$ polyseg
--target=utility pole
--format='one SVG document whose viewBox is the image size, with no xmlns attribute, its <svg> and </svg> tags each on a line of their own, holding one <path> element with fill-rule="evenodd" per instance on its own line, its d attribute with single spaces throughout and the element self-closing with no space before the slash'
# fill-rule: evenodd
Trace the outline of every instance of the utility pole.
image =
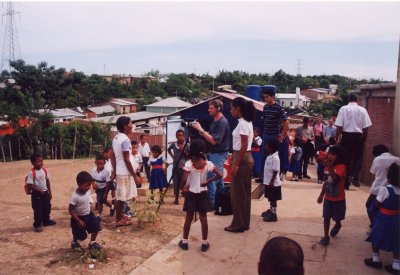
<svg viewBox="0 0 400 275">
<path fill-rule="evenodd" d="M 20 13 L 14 10 L 14 2 L 7 2 L 7 12 L 2 16 L 6 18 L 6 22 L 5 26 L 4 35 L 3 47 L 1 65 L 1 71 L 5 69 L 10 70 L 10 61 L 14 61 L 20 58 L 20 49 L 17 29 L 15 21 L 15 15 Z"/>
<path fill-rule="evenodd" d="M 301 75 L 301 67 L 303 64 L 303 60 L 299 58 L 296 60 L 296 67 L 297 75 Z"/>
</svg>

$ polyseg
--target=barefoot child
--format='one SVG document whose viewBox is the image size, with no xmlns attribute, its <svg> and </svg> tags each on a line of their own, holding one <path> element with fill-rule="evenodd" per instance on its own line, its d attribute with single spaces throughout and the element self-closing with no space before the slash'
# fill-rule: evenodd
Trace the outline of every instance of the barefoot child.
<svg viewBox="0 0 400 275">
<path fill-rule="evenodd" d="M 212 211 L 212 206 L 207 193 L 207 184 L 218 179 L 223 178 L 221 174 L 212 162 L 206 160 L 205 146 L 205 142 L 199 139 L 195 139 L 190 146 L 189 159 L 185 164 L 184 169 L 184 173 L 182 181 L 183 189 L 185 193 L 185 200 L 183 210 L 186 211 L 186 216 L 183 231 L 183 238 L 178 245 L 183 250 L 188 250 L 188 238 L 191 225 L 194 216 L 194 212 L 199 212 L 202 231 L 202 240 L 201 251 L 206 252 L 209 248 L 209 244 L 207 240 L 208 234 L 207 212 Z M 217 175 L 207 180 L 207 174 L 211 171 Z"/>
<path fill-rule="evenodd" d="M 374 202 L 375 206 L 379 209 L 379 213 L 375 215 L 371 233 L 367 240 L 372 246 L 372 258 L 366 259 L 364 261 L 366 265 L 378 269 L 382 267 L 382 263 L 379 256 L 379 249 L 393 253 L 393 260 L 392 265 L 387 265 L 383 268 L 388 272 L 394 274 L 400 274 L 400 234 L 399 230 L 400 210 L 399 204 L 400 198 L 400 167 L 395 163 L 393 163 L 388 170 L 387 177 L 389 185 L 385 186 L 381 186 Z"/>
<path fill-rule="evenodd" d="M 153 145 L 151 148 L 151 152 L 152 156 L 150 158 L 147 165 L 151 167 L 150 180 L 150 184 L 149 188 L 151 191 L 152 197 L 153 195 L 154 189 L 159 189 L 160 195 L 161 196 L 162 196 L 163 190 L 167 185 L 167 180 L 165 174 L 163 170 L 163 164 L 166 164 L 166 160 L 162 155 L 162 151 L 160 146 L 158 145 Z M 162 201 L 162 198 L 160 198 L 160 201 Z"/>
<path fill-rule="evenodd" d="M 339 146 L 332 146 L 328 154 L 328 158 L 325 163 L 329 175 L 327 179 L 324 183 L 320 194 L 317 200 L 318 204 L 324 201 L 323 206 L 324 230 L 324 237 L 320 240 L 319 244 L 325 246 L 329 245 L 330 239 L 328 234 L 330 226 L 330 219 L 334 220 L 335 224 L 330 233 L 330 236 L 335 237 L 339 232 L 341 228 L 341 221 L 345 219 L 346 206 L 344 186 L 345 185 L 346 167 L 344 164 L 344 149 Z"/>
<path fill-rule="evenodd" d="M 39 154 L 32 154 L 30 158 L 33 167 L 26 177 L 26 183 L 31 191 L 31 201 L 32 207 L 34 214 L 34 221 L 33 226 L 35 232 L 42 232 L 42 226 L 47 226 L 54 225 L 57 223 L 50 219 L 51 206 L 51 202 L 52 196 L 49 178 L 47 171 L 43 166 L 43 157 Z"/>
<path fill-rule="evenodd" d="M 105 168 L 105 159 L 103 155 L 98 155 L 95 160 L 96 168 L 95 166 L 92 170 L 91 175 L 94 181 L 93 185 L 93 189 L 95 190 L 97 196 L 96 203 L 96 208 L 99 214 L 101 215 L 103 210 L 103 204 L 104 204 L 111 208 L 112 207 L 111 203 L 107 202 L 107 198 L 105 195 L 107 183 L 108 182 L 110 181 L 111 174 L 109 170 Z"/>
<path fill-rule="evenodd" d="M 93 180 L 91 176 L 88 172 L 82 171 L 77 175 L 76 179 L 78 187 L 74 192 L 71 197 L 69 203 L 69 211 L 71 215 L 71 219 L 70 223 L 72 231 L 73 237 L 71 244 L 71 249 L 80 249 L 82 248 L 78 241 L 84 241 L 87 237 L 87 233 L 91 234 L 89 249 L 96 249 L 98 250 L 102 248 L 96 241 L 97 236 L 99 231 L 101 231 L 100 218 L 95 216 L 90 207 L 90 203 L 93 203 L 90 193 L 90 189 L 93 183 Z"/>
</svg>

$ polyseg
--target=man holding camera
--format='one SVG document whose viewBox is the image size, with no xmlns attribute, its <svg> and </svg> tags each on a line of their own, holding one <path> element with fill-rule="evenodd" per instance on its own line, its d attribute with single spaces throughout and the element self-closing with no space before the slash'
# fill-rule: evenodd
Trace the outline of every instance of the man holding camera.
<svg viewBox="0 0 400 275">
<path fill-rule="evenodd" d="M 228 156 L 228 152 L 230 148 L 230 129 L 229 124 L 226 118 L 222 115 L 223 107 L 223 102 L 218 99 L 209 101 L 209 106 L 208 111 L 213 120 L 210 125 L 209 132 L 206 132 L 198 122 L 193 122 L 190 126 L 197 130 L 206 142 L 207 143 L 208 159 L 210 161 L 215 165 L 218 170 L 222 173 L 224 168 L 224 163 Z M 215 200 L 216 192 L 224 187 L 223 178 L 215 181 L 208 184 L 208 195 L 213 207 L 215 204 Z M 209 174 L 209 178 L 214 176 L 214 173 Z"/>
</svg>

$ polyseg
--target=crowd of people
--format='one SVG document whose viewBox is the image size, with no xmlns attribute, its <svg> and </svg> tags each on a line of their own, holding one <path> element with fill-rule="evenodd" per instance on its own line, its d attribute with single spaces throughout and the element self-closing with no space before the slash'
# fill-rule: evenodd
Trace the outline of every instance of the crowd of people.
<svg viewBox="0 0 400 275">
<path fill-rule="evenodd" d="M 232 132 L 228 121 L 223 114 L 223 102 L 218 99 L 209 101 L 208 112 L 213 119 L 207 132 L 198 121 L 190 125 L 202 136 L 185 143 L 185 132 L 181 130 L 176 131 L 176 141 L 167 148 L 168 154 L 172 157 L 174 166 L 173 181 L 174 204 L 178 204 L 182 193 L 184 198 L 183 209 L 186 213 L 182 238 L 177 245 L 184 250 L 189 250 L 189 233 L 194 214 L 199 213 L 202 236 L 201 252 L 209 250 L 207 213 L 214 210 L 217 192 L 225 186 L 222 177 L 224 164 L 228 157 L 228 153 L 232 148 L 231 173 L 232 180 L 230 184 L 233 219 L 223 230 L 232 233 L 243 233 L 250 229 L 251 197 L 252 177 L 258 177 L 257 181 L 264 183 L 264 194 L 269 202 L 269 208 L 260 214 L 264 222 L 278 222 L 277 204 L 282 198 L 282 184 L 286 179 L 287 172 L 292 172 L 291 181 L 298 181 L 303 178 L 310 179 L 308 171 L 312 159 L 316 158 L 317 182 L 323 185 L 316 203 L 323 203 L 323 236 L 319 244 L 325 246 L 339 233 L 346 215 L 345 191 L 351 185 L 360 186 L 359 177 L 363 153 L 363 146 L 372 123 L 366 110 L 357 104 L 357 95 L 349 94 L 349 104 L 340 109 L 337 117 L 330 117 L 326 126 L 321 115 L 312 123 L 308 117 L 304 117 L 302 125 L 295 129 L 294 135 L 290 134 L 287 113 L 275 100 L 275 92 L 267 89 L 262 91 L 265 104 L 263 111 L 263 132 L 254 127 L 255 109 L 253 102 L 242 97 L 233 98 L 230 108 L 231 116 L 239 122 Z M 77 187 L 68 203 L 71 216 L 72 248 L 81 248 L 79 243 L 90 235 L 89 249 L 103 249 L 95 240 L 101 228 L 101 217 L 104 205 L 110 208 L 110 216 L 115 216 L 116 226 L 126 226 L 132 224 L 131 217 L 135 212 L 129 208 L 129 202 L 138 196 L 137 189 L 142 187 L 141 170 L 146 175 L 153 199 L 155 190 L 159 191 L 161 204 L 163 201 L 163 193 L 168 184 L 165 171 L 168 164 L 159 145 L 148 146 L 145 135 L 140 136 L 140 141 L 131 141 L 128 135 L 132 130 L 132 123 L 128 117 L 122 116 L 115 122 L 119 133 L 113 138 L 112 147 L 105 148 L 103 154 L 96 157 L 95 166 L 90 173 L 83 171 L 76 176 Z M 374 159 L 370 172 L 375 175 L 366 204 L 371 230 L 367 241 L 372 243 L 372 258 L 365 259 L 365 264 L 373 268 L 382 268 L 379 256 L 379 250 L 393 251 L 393 264 L 384 268 L 395 275 L 400 272 L 399 243 L 399 184 L 400 158 L 392 155 L 385 145 L 379 144 L 373 148 Z M 296 274 L 304 274 L 302 248 L 295 242 L 282 236 L 269 241 L 260 253 L 259 274 L 283 274 L 292 270 Z M 34 217 L 34 230 L 41 233 L 42 227 L 57 224 L 50 217 L 52 197 L 49 174 L 43 166 L 43 157 L 33 153 L 31 160 L 33 166 L 25 181 L 31 194 Z M 91 203 L 90 188 L 96 191 L 96 216 L 90 207 Z M 335 223 L 330 231 L 331 219 Z M 279 257 L 284 260 L 275 261 L 274 257 Z M 111 192 L 111 202 L 107 198 Z M 281 268 L 279 263 L 285 263 Z"/>
</svg>

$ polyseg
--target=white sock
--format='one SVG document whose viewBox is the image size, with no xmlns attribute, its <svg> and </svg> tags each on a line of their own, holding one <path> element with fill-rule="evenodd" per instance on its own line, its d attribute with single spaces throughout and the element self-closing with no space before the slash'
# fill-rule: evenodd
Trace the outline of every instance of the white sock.
<svg viewBox="0 0 400 275">
<path fill-rule="evenodd" d="M 182 243 L 185 244 L 189 243 L 188 242 L 188 239 L 182 239 Z"/>
<path fill-rule="evenodd" d="M 400 270 L 400 260 L 394 259 L 393 258 L 392 267 L 394 270 Z"/>
<path fill-rule="evenodd" d="M 276 214 L 276 207 L 271 207 L 271 212 L 274 214 Z"/>
<path fill-rule="evenodd" d="M 207 240 L 202 240 L 202 244 L 206 244 L 204 245 L 208 244 L 208 241 Z"/>
<path fill-rule="evenodd" d="M 372 253 L 372 256 L 373 262 L 381 262 L 380 258 L 379 253 Z"/>
</svg>

